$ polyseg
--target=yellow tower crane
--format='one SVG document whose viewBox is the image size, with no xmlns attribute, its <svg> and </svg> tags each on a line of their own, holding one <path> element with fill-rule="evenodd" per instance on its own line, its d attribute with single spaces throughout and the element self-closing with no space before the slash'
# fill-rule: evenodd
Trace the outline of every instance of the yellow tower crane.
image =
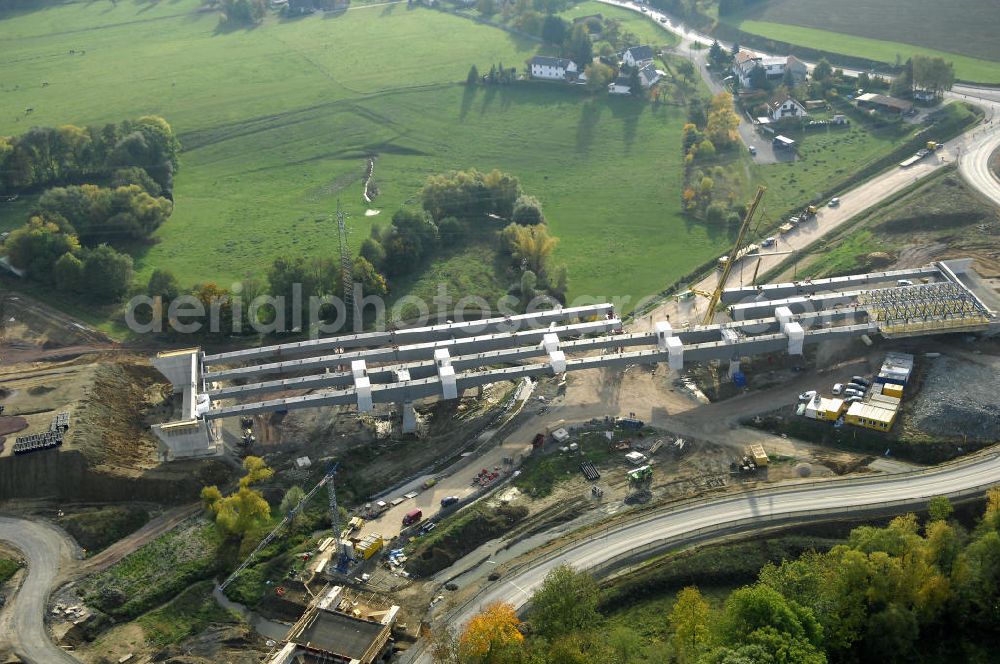
<svg viewBox="0 0 1000 664">
<path fill-rule="evenodd" d="M 707 325 L 712 323 L 715 309 L 718 304 L 736 259 L 747 235 L 754 214 L 766 190 L 765 186 L 759 186 L 755 196 L 742 222 L 737 239 L 733 248 L 729 255 L 733 259 L 725 261 L 718 284 L 709 301 L 705 319 L 703 324 Z"/>
</svg>

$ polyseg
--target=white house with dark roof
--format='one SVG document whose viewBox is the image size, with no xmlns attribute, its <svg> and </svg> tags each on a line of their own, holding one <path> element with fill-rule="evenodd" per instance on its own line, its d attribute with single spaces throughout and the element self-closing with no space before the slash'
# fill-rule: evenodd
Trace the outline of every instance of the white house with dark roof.
<svg viewBox="0 0 1000 664">
<path fill-rule="evenodd" d="M 639 69 L 639 77 L 643 88 L 648 89 L 654 85 L 662 78 L 662 74 L 654 66 L 651 61 Z"/>
<path fill-rule="evenodd" d="M 740 50 L 734 58 L 733 73 L 739 80 L 741 88 L 751 88 L 751 74 L 756 67 L 761 67 L 769 80 L 783 79 L 786 69 L 790 70 L 797 83 L 804 81 L 807 74 L 807 67 L 802 61 L 792 56 L 763 56 L 747 50 Z"/>
<path fill-rule="evenodd" d="M 634 46 L 624 51 L 622 58 L 623 63 L 631 67 L 641 67 L 648 63 L 652 63 L 655 55 L 653 49 L 648 46 Z"/>
<path fill-rule="evenodd" d="M 778 121 L 786 118 L 805 117 L 807 114 L 805 107 L 795 99 L 789 96 L 772 100 L 768 105 L 768 115 L 772 121 Z"/>
<path fill-rule="evenodd" d="M 577 65 L 571 60 L 564 58 L 557 58 L 545 56 L 535 56 L 529 61 L 531 77 L 546 80 L 560 80 L 564 81 L 570 78 L 575 78 L 578 71 Z"/>
</svg>

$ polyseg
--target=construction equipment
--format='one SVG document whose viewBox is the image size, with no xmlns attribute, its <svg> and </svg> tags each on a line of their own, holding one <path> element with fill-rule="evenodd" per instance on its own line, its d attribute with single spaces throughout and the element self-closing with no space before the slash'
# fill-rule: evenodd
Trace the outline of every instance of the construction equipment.
<svg viewBox="0 0 1000 664">
<path fill-rule="evenodd" d="M 334 463 L 330 468 L 325 476 L 313 487 L 293 509 L 289 511 L 278 525 L 263 538 L 257 546 L 239 566 L 220 584 L 219 589 L 224 591 L 226 587 L 232 583 L 241 572 L 254 562 L 258 554 L 271 543 L 292 520 L 297 516 L 312 497 L 325 486 L 329 486 L 332 511 L 331 518 L 335 539 L 339 534 L 339 519 L 337 512 L 335 493 L 332 486 L 335 473 L 339 464 Z M 342 561 L 338 560 L 338 569 Z"/>
<path fill-rule="evenodd" d="M 760 202 L 766 190 L 765 186 L 759 186 L 756 194 L 741 225 L 737 239 L 729 255 L 736 256 L 738 255 L 746 237 L 753 217 Z M 715 309 L 718 304 L 735 261 L 726 261 L 721 273 L 718 284 L 709 301 L 705 319 L 703 324 L 707 325 L 712 323 Z"/>
</svg>

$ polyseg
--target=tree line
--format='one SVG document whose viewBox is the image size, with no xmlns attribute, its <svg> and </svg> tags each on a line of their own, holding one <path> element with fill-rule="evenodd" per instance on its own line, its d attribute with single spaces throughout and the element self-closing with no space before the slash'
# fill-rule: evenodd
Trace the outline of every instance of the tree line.
<svg viewBox="0 0 1000 664">
<path fill-rule="evenodd" d="M 141 177 L 143 187 L 153 194 L 171 198 L 173 176 L 179 165 L 180 143 L 169 124 L 159 116 L 145 116 L 138 119 L 100 126 L 33 127 L 22 135 L 11 137 L 0 136 L 0 195 L 34 191 L 47 186 L 87 183 L 110 184 L 114 179 L 131 181 Z M 141 169 L 146 175 L 140 175 L 137 169 Z"/>
<path fill-rule="evenodd" d="M 153 233 L 172 214 L 171 186 L 178 164 L 179 143 L 168 123 L 158 116 L 146 116 L 134 121 L 98 126 L 36 127 L 17 137 L 0 137 L 0 190 L 9 193 L 31 192 L 49 186 L 38 198 L 25 225 L 11 232 L 2 249 L 14 267 L 24 271 L 28 279 L 55 287 L 58 291 L 101 304 L 119 301 L 129 290 L 133 277 L 133 259 L 123 250 L 150 241 Z"/>
<path fill-rule="evenodd" d="M 989 490 L 985 512 L 974 528 L 966 529 L 952 518 L 952 507 L 946 498 L 934 498 L 922 524 L 913 513 L 893 519 L 886 527 L 864 526 L 854 529 L 846 541 L 825 552 L 810 551 L 796 558 L 763 566 L 755 583 L 732 591 L 717 609 L 694 586 L 681 590 L 651 639 L 629 626 L 612 626 L 600 611 L 602 595 L 593 577 L 564 566 L 554 569 L 531 599 L 527 622 L 522 622 L 510 605 L 494 604 L 475 617 L 459 635 L 444 629 L 435 633 L 433 655 L 442 664 L 520 664 L 605 661 L 626 664 L 655 661 L 688 664 L 822 664 L 833 662 L 994 661 L 996 640 L 1000 635 L 1000 488 Z"/>
</svg>

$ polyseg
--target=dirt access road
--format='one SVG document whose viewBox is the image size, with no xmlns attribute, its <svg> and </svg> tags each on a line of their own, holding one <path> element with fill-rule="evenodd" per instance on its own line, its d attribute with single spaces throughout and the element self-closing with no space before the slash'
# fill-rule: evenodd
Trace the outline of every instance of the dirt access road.
<svg viewBox="0 0 1000 664">
<path fill-rule="evenodd" d="M 47 601 L 61 567 L 70 563 L 79 549 L 64 532 L 44 522 L 0 516 L 0 539 L 11 544 L 22 553 L 28 564 L 28 572 L 18 592 L 0 615 L 0 655 L 11 652 L 29 664 L 75 663 L 75 659 L 52 642 L 47 631 L 44 619 Z"/>
</svg>

